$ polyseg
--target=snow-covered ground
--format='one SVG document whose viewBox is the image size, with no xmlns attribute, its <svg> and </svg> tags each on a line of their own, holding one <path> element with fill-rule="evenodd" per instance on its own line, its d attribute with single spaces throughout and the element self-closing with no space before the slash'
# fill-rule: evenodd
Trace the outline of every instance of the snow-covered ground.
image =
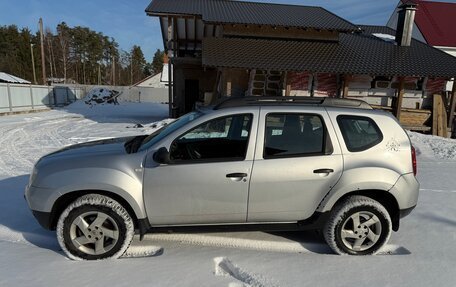
<svg viewBox="0 0 456 287">
<path fill-rule="evenodd" d="M 78 102 L 64 109 L 34 114 L 0 117 L 0 286 L 233 286 L 456 286 L 456 165 L 456 141 L 410 133 L 411 138 L 418 151 L 418 176 L 422 187 L 418 206 L 411 215 L 402 221 L 400 231 L 393 234 L 389 244 L 380 255 L 365 257 L 337 256 L 332 254 L 326 244 L 311 232 L 289 232 L 275 233 L 253 232 L 205 234 L 149 234 L 141 243 L 137 238 L 123 259 L 98 262 L 76 262 L 67 259 L 59 248 L 54 232 L 43 230 L 32 216 L 23 198 L 23 190 L 34 162 L 43 155 L 66 145 L 103 138 L 125 136 L 152 132 L 156 125 L 145 128 L 132 128 L 137 124 L 158 122 L 167 116 L 167 106 L 151 104 L 96 105 L 91 108 Z"/>
</svg>

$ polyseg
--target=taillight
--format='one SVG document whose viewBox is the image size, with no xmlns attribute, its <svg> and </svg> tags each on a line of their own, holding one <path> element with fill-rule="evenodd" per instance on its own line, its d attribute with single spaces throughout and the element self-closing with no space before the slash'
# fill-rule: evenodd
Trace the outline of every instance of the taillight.
<svg viewBox="0 0 456 287">
<path fill-rule="evenodd" d="M 412 146 L 411 150 L 412 158 L 413 171 L 415 176 L 416 176 L 417 172 L 417 167 L 416 152 L 414 147 Z"/>
</svg>

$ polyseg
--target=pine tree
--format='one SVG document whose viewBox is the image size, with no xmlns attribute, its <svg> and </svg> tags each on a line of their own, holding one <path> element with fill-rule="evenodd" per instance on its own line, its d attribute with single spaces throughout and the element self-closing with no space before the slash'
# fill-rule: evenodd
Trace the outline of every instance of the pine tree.
<svg viewBox="0 0 456 287">
<path fill-rule="evenodd" d="M 161 72 L 162 72 L 164 60 L 164 51 L 162 51 L 159 49 L 158 48 L 154 55 L 152 62 L 152 70 L 153 74 L 157 74 Z"/>
</svg>

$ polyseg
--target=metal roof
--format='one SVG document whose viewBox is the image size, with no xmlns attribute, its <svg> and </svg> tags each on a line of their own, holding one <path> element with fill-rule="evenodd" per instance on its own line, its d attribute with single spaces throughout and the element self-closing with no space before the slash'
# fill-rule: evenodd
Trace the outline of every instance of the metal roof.
<svg viewBox="0 0 456 287">
<path fill-rule="evenodd" d="M 413 0 L 412 2 L 418 5 L 415 18 L 415 23 L 426 40 L 427 43 L 434 46 L 441 46 L 456 47 L 456 34 L 454 30 L 456 14 L 456 3 L 450 3 L 429 1 Z M 406 0 L 410 2 L 412 0 Z M 405 0 L 401 2 L 406 2 Z"/>
<path fill-rule="evenodd" d="M 2 72 L 0 72 L 0 82 L 13 83 L 28 84 L 32 83 L 31 82 L 15 76 Z"/>
<path fill-rule="evenodd" d="M 153 0 L 146 10 L 149 15 L 185 15 L 200 16 L 204 22 L 208 23 L 229 24 L 241 24 L 264 25 L 307 28 L 343 31 L 358 31 L 358 27 L 353 24 L 321 7 L 291 5 L 240 1 L 224 0 Z"/>
<path fill-rule="evenodd" d="M 340 42 L 297 41 L 254 39 L 228 38 L 207 38 L 203 40 L 202 62 L 204 66 L 291 71 L 305 71 L 323 73 L 360 74 L 391 76 L 443 77 L 448 78 L 456 76 L 456 58 L 449 55 L 424 43 L 413 40 L 411 47 L 401 47 L 372 35 L 372 33 L 379 33 L 395 35 L 395 30 L 382 26 L 359 26 L 364 29 L 363 33 L 340 34 Z"/>
</svg>

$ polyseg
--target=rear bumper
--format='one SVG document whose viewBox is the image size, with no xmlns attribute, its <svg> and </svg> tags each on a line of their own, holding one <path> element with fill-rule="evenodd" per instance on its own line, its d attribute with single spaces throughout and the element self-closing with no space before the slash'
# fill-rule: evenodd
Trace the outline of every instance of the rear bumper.
<svg viewBox="0 0 456 287">
<path fill-rule="evenodd" d="M 403 218 L 409 215 L 416 206 L 416 205 L 414 206 L 409 208 L 403 209 L 400 210 L 400 218 Z"/>
<path fill-rule="evenodd" d="M 46 229 L 51 229 L 50 219 L 51 217 L 51 213 L 49 212 L 44 212 L 32 210 L 32 212 L 34 216 L 42 227 Z"/>
<path fill-rule="evenodd" d="M 400 210 L 408 210 L 409 208 L 413 208 L 417 205 L 420 185 L 413 173 L 408 173 L 410 174 L 405 174 L 400 177 L 395 184 L 389 191 L 396 199 Z"/>
</svg>

